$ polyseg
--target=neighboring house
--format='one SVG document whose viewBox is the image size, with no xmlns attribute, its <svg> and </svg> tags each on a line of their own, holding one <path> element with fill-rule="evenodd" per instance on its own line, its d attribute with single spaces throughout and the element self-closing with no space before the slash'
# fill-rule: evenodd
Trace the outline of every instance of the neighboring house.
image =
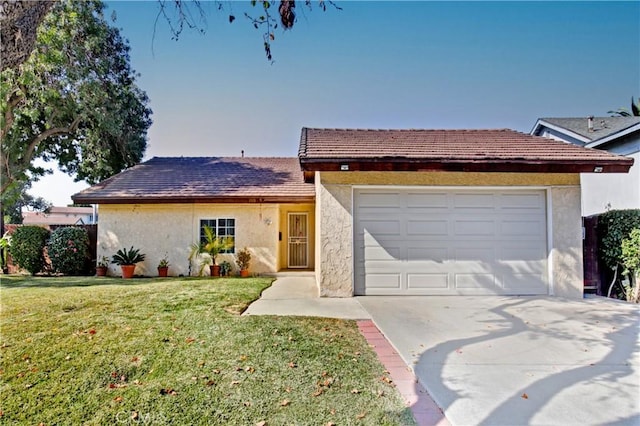
<svg viewBox="0 0 640 426">
<path fill-rule="evenodd" d="M 640 117 L 626 117 L 555 118 L 539 118 L 531 131 L 531 135 L 542 136 L 588 148 L 593 148 L 632 158 L 636 161 L 628 174 L 581 174 L 582 200 L 582 216 L 589 216 L 602 213 L 610 209 L 640 209 Z"/>
<path fill-rule="evenodd" d="M 604 173 L 626 173 L 634 160 L 509 130 L 351 130 L 303 128 L 298 158 L 154 158 L 73 196 L 74 202 L 100 204 L 101 220 L 97 255 L 111 255 L 120 247 L 136 246 L 148 255 L 138 272 L 154 276 L 156 263 L 167 252 L 175 275 L 190 273 L 187 258 L 190 244 L 199 240 L 204 224 L 215 225 L 219 235 L 234 235 L 236 248 L 246 246 L 254 253 L 253 272 L 268 273 L 297 268 L 315 270 L 320 296 L 347 297 L 355 295 L 548 294 L 581 298 L 583 286 L 580 209 L 580 173 L 600 170 Z M 223 255 L 232 260 L 233 253 Z"/>
<path fill-rule="evenodd" d="M 28 225 L 84 225 L 97 223 L 93 207 L 51 207 L 49 212 L 34 212 L 22 211 L 23 220 L 23 224 Z"/>
</svg>

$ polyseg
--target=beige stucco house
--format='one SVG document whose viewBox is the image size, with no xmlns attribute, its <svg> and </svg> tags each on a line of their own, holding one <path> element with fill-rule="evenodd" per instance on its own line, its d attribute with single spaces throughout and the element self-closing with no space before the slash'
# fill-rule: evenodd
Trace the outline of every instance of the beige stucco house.
<svg viewBox="0 0 640 426">
<path fill-rule="evenodd" d="M 138 266 L 137 274 L 155 275 L 155 265 L 167 253 L 175 275 L 196 273 L 187 260 L 190 244 L 199 240 L 204 225 L 214 226 L 219 235 L 234 235 L 235 249 L 247 246 L 253 254 L 252 272 L 269 273 L 285 270 L 314 270 L 320 295 L 337 298 L 364 295 L 545 294 L 581 298 L 583 288 L 580 207 L 580 172 L 627 173 L 634 160 L 509 130 L 399 130 L 303 129 L 297 158 L 154 158 L 73 196 L 74 202 L 99 204 L 101 219 L 98 234 L 98 256 L 110 256 L 119 248 L 134 245 L 147 254 L 147 260 Z M 232 261 L 234 252 L 222 255 Z"/>
</svg>

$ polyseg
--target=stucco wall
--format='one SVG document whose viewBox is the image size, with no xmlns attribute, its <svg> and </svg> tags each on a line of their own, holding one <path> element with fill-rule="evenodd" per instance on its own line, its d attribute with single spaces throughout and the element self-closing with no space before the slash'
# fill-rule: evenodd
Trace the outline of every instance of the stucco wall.
<svg viewBox="0 0 640 426">
<path fill-rule="evenodd" d="M 353 297 L 353 269 L 352 198 L 350 185 L 318 184 L 316 188 L 316 222 L 317 226 L 316 235 L 316 280 L 319 286 L 319 292 L 321 297 Z M 317 183 L 321 176 L 316 176 Z"/>
<path fill-rule="evenodd" d="M 583 200 L 582 201 L 582 212 L 583 216 L 589 216 L 606 212 L 611 209 L 636 209 L 640 208 L 640 151 L 628 156 L 634 159 L 634 165 L 630 168 L 629 173 L 610 173 L 602 174 L 590 173 L 581 175 Z"/>
<path fill-rule="evenodd" d="M 247 246 L 252 254 L 250 271 L 255 273 L 276 272 L 278 263 L 278 241 L 279 205 L 256 205 L 198 204 L 190 205 L 172 204 L 144 205 L 111 205 L 105 204 L 100 206 L 100 222 L 98 228 L 98 240 L 97 255 L 110 257 L 120 248 L 134 246 L 146 254 L 146 260 L 137 265 L 136 274 L 151 276 L 157 275 L 157 264 L 166 253 L 171 264 L 169 274 L 175 276 L 189 274 L 189 246 L 199 240 L 199 219 L 226 218 L 234 218 L 236 222 L 236 250 Z M 234 256 L 229 253 L 218 256 L 217 263 L 227 260 L 236 268 Z M 120 275 L 119 267 L 110 265 L 109 275 Z M 194 264 L 192 268 L 192 275 L 197 275 L 198 267 Z"/>
<path fill-rule="evenodd" d="M 555 294 L 564 297 L 582 297 L 582 255 L 579 174 L 498 173 L 400 172 L 324 172 L 316 174 L 316 277 L 321 296 L 338 297 L 348 297 L 353 295 L 353 222 L 352 193 L 354 185 L 486 186 L 533 186 L 550 188 L 551 197 L 552 221 L 551 273 Z"/>
<path fill-rule="evenodd" d="M 580 187 L 554 187 L 550 189 L 551 197 L 552 242 L 551 247 L 551 282 L 553 294 L 557 296 L 571 298 L 583 298 L 583 274 L 582 228 L 580 202 Z"/>
</svg>

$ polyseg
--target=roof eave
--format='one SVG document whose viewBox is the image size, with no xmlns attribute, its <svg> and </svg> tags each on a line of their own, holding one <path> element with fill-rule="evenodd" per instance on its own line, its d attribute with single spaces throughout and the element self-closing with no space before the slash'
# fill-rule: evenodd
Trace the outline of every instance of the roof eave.
<svg viewBox="0 0 640 426">
<path fill-rule="evenodd" d="M 591 139 L 571 130 L 553 123 L 551 123 L 543 119 L 538 119 L 532 130 L 530 134 L 534 136 L 540 136 L 541 130 L 545 127 L 556 131 L 578 140 L 586 144 L 587 144 L 593 141 Z"/>
<path fill-rule="evenodd" d="M 315 195 L 281 196 L 260 196 L 224 197 L 200 196 L 183 197 L 123 196 L 99 196 L 85 195 L 78 194 L 71 197 L 75 204 L 194 204 L 198 203 L 207 204 L 290 204 L 311 203 L 315 201 Z"/>
<path fill-rule="evenodd" d="M 633 164 L 633 158 L 625 158 L 606 160 L 502 160 L 494 160 L 490 159 L 476 160 L 471 159 L 465 160 L 459 159 L 419 160 L 367 159 L 340 158 L 336 159 L 301 159 L 301 166 L 306 178 L 311 176 L 310 172 L 321 171 L 418 171 L 481 172 L 563 173 L 627 173 Z"/>
</svg>

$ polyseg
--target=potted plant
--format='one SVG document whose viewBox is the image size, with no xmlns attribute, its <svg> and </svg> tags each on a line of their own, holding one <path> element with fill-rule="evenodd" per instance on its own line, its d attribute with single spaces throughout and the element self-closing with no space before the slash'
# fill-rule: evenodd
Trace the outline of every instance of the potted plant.
<svg viewBox="0 0 640 426">
<path fill-rule="evenodd" d="M 224 251 L 231 249 L 234 245 L 234 239 L 231 237 L 219 237 L 215 235 L 215 231 L 209 226 L 205 226 L 204 229 L 205 237 L 205 241 L 199 244 L 195 243 L 191 246 L 191 253 L 188 260 L 199 258 L 201 265 L 200 270 L 200 274 L 202 274 L 203 269 L 207 264 L 210 266 L 211 276 L 220 276 L 220 265 L 216 264 L 216 259 L 217 255 Z"/>
<path fill-rule="evenodd" d="M 109 260 L 106 256 L 102 256 L 100 260 L 97 262 L 96 271 L 96 275 L 99 276 L 106 276 L 108 270 Z"/>
<path fill-rule="evenodd" d="M 168 269 L 170 265 L 167 258 L 167 257 L 166 253 L 165 255 L 160 261 L 157 267 L 159 277 L 167 277 L 168 275 Z"/>
<path fill-rule="evenodd" d="M 220 272 L 221 276 L 227 276 L 230 274 L 232 266 L 228 261 L 222 261 L 220 265 Z"/>
<path fill-rule="evenodd" d="M 133 277 L 135 269 L 136 264 L 145 260 L 145 254 L 140 253 L 138 248 L 136 249 L 132 246 L 128 251 L 126 248 L 118 250 L 116 254 L 112 256 L 112 262 L 120 266 L 122 271 L 122 278 L 128 279 Z"/>
<path fill-rule="evenodd" d="M 248 249 L 245 247 L 237 253 L 236 258 L 236 263 L 240 271 L 240 277 L 248 277 L 249 273 L 249 266 L 251 258 L 251 255 Z"/>
</svg>

